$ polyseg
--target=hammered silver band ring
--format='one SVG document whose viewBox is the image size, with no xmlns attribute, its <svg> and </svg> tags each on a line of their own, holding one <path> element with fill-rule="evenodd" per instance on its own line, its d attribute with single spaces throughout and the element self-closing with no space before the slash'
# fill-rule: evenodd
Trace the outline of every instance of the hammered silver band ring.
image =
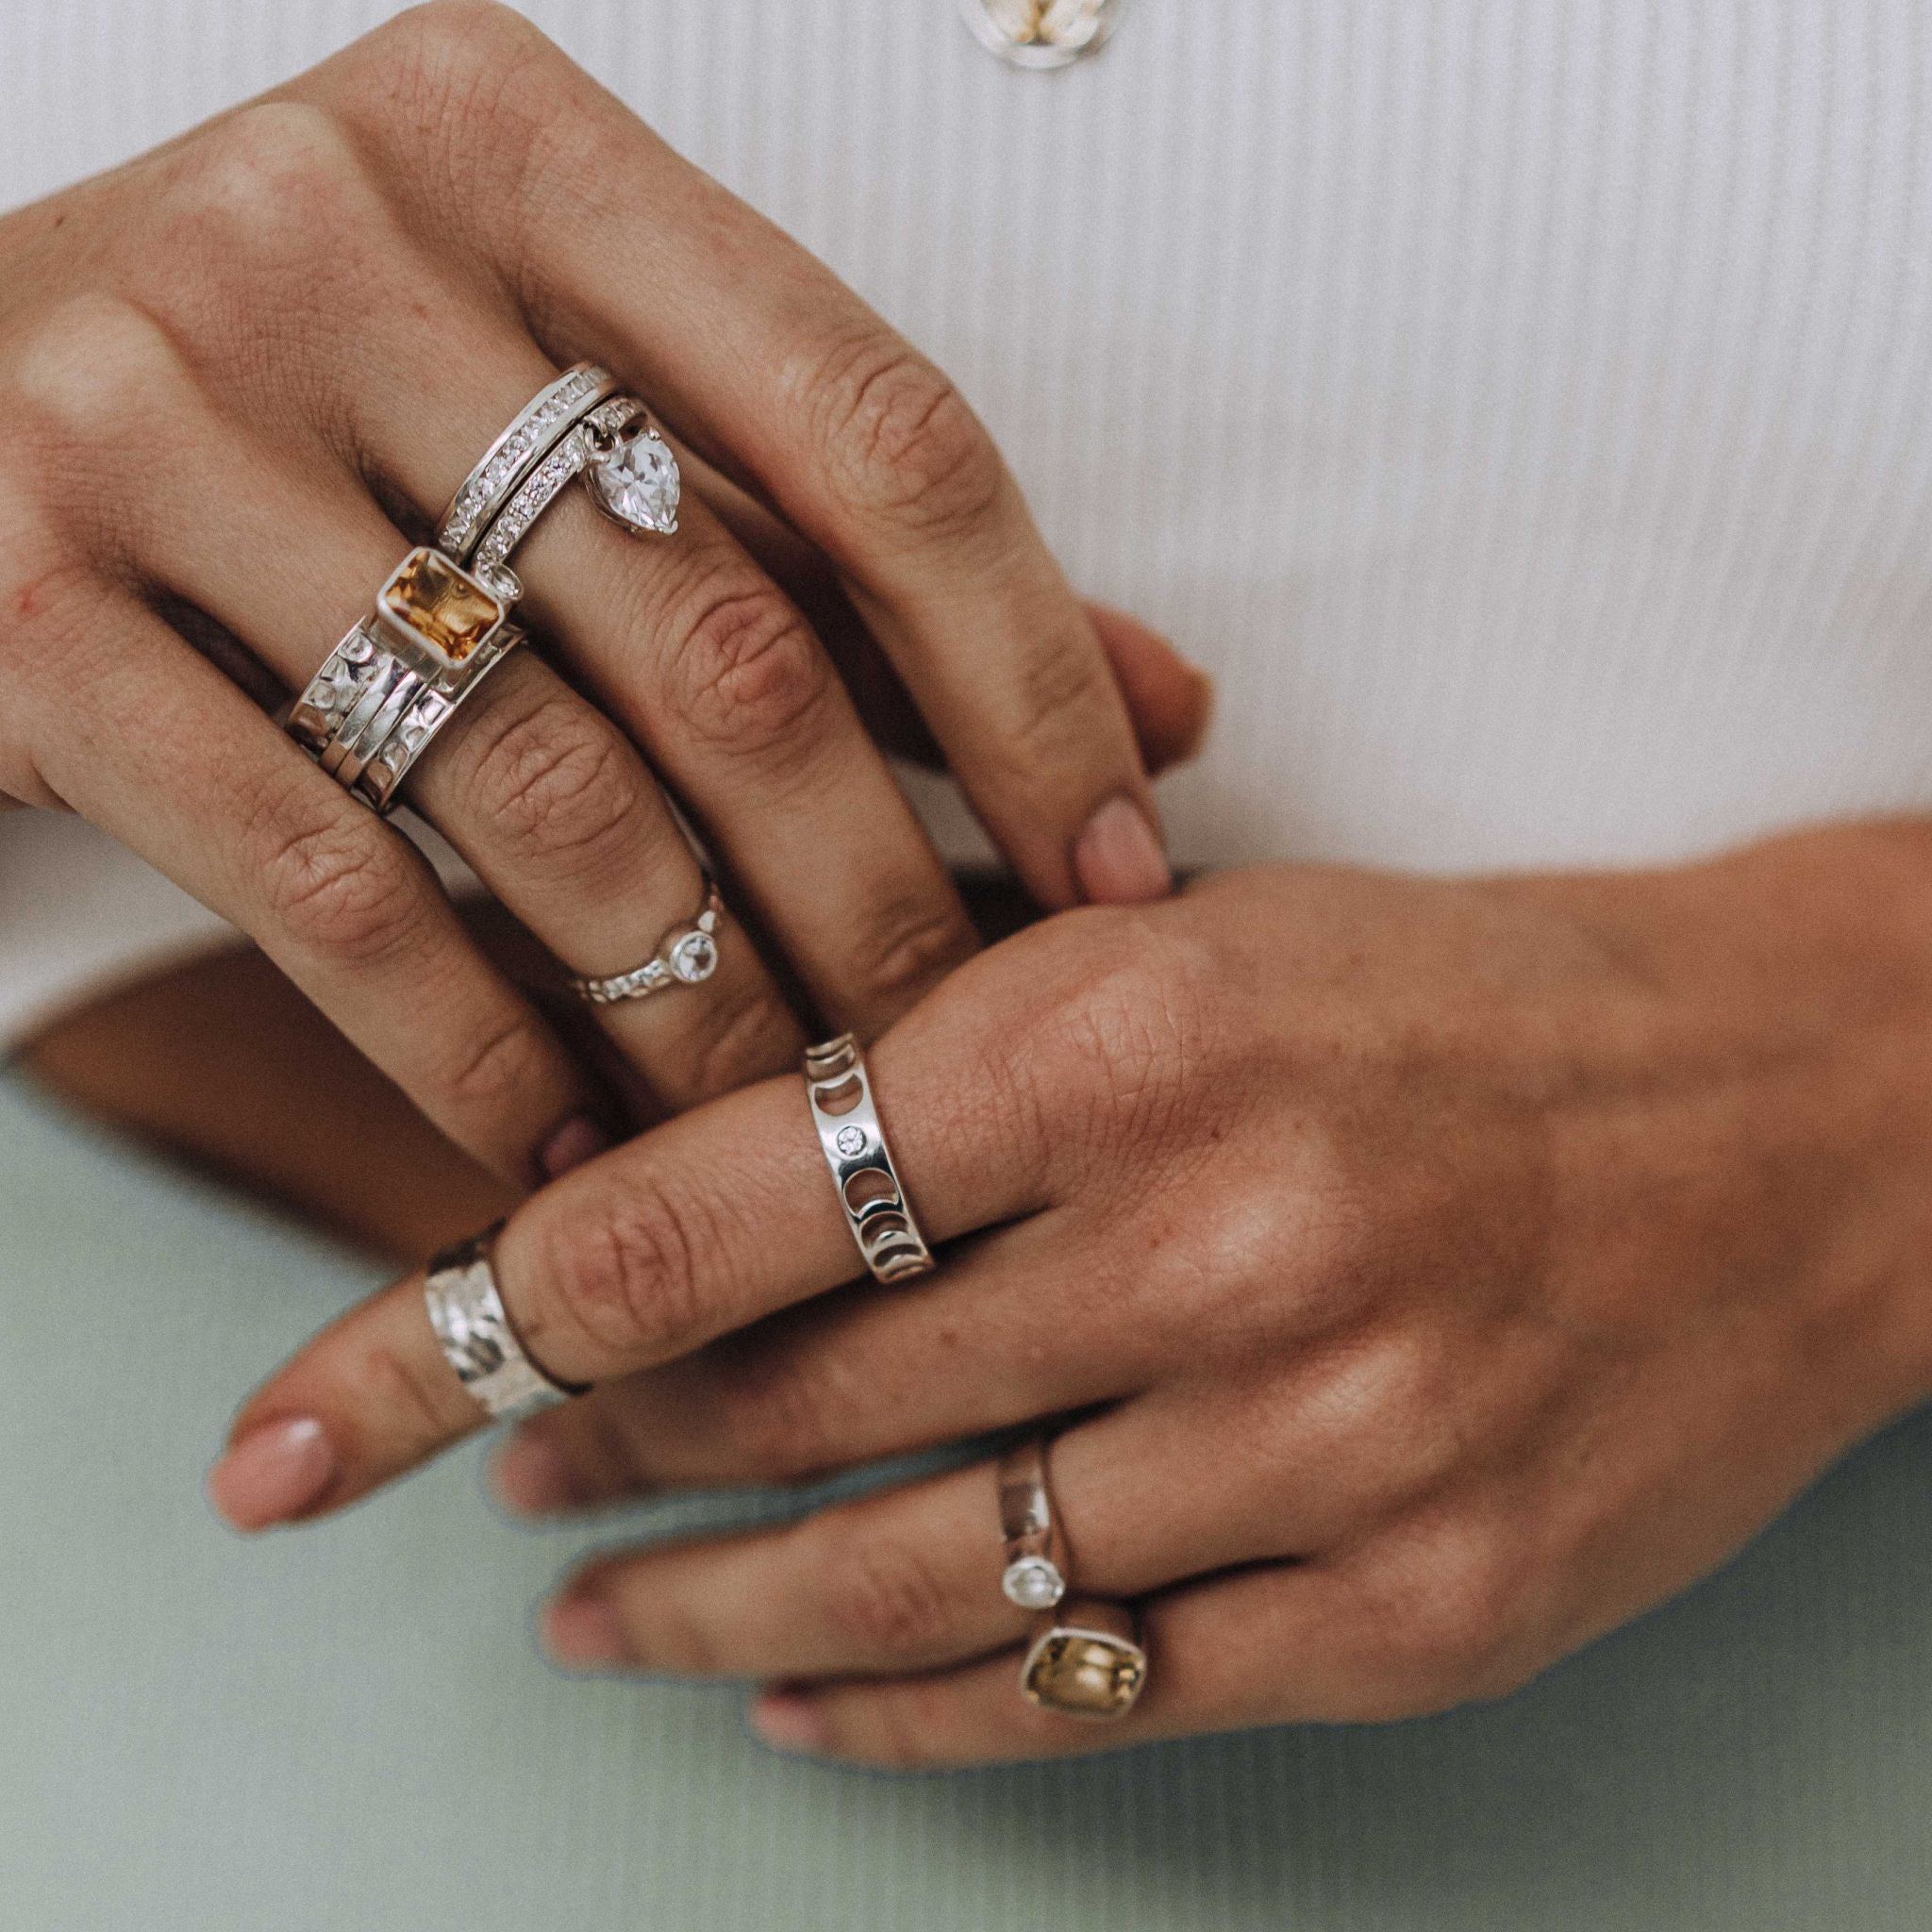
<svg viewBox="0 0 1932 1932">
<path fill-rule="evenodd" d="M 850 1231 L 868 1270 L 881 1284 L 903 1282 L 931 1272 L 936 1265 L 892 1161 L 872 1092 L 864 1060 L 854 1036 L 846 1034 L 808 1049 L 804 1058 L 804 1077 L 814 1124 Z"/>
<path fill-rule="evenodd" d="M 436 1256 L 428 1265 L 424 1296 L 430 1324 L 446 1360 L 470 1396 L 495 1422 L 516 1421 L 583 1392 L 550 1376 L 526 1354 L 508 1318 L 495 1278 L 492 1257 L 497 1229 L 493 1227 Z"/>
</svg>

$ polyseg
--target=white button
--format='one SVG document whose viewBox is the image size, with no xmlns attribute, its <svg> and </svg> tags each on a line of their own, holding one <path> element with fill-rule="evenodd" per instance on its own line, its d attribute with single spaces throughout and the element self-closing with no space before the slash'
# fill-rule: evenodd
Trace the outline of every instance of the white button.
<svg viewBox="0 0 1932 1932">
<path fill-rule="evenodd" d="M 1117 24 L 1124 0 L 960 0 L 961 10 L 969 27 L 985 47 L 1017 66 L 1040 69 L 1061 67 L 1097 50 Z"/>
</svg>

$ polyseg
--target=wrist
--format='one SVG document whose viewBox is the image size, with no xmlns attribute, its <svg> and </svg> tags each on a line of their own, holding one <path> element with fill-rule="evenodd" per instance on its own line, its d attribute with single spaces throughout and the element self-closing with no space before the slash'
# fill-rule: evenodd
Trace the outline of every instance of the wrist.
<svg viewBox="0 0 1932 1932">
<path fill-rule="evenodd" d="M 1700 862 L 1654 872 L 1544 875 L 1500 883 L 1562 911 L 1594 938 L 1606 960 L 1644 988 L 1659 1016 L 1645 1051 L 1683 1088 L 1686 1107 L 1707 1106 L 1708 1161 L 1736 1163 L 1730 1177 L 1744 1204 L 1735 1240 L 1745 1291 L 1786 1305 L 1825 1405 L 1848 1441 L 1932 1397 L 1932 820 L 1862 823 L 1787 834 Z"/>
<path fill-rule="evenodd" d="M 1865 1429 L 1932 1398 L 1932 820 L 1864 822 L 1784 835 L 1674 874 L 1657 907 L 1671 929 L 1667 948 L 1721 1030 L 1738 1015 L 1751 1040 L 1740 1080 L 1748 1135 L 1772 1133 L 1780 1151 L 1781 1184 L 1816 1208 L 1808 1225 L 1795 1222 L 1815 1295 L 1809 1337 L 1823 1380 L 1841 1371 L 1842 1394 Z M 1754 1114 L 1767 1103 L 1782 1116 L 1774 1130 Z"/>
</svg>

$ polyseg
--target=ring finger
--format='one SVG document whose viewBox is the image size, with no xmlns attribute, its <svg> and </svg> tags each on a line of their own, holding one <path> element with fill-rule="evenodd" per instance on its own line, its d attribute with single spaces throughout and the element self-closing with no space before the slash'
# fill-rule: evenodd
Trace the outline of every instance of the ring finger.
<svg viewBox="0 0 1932 1932">
<path fill-rule="evenodd" d="M 494 670 L 425 752 L 408 781 L 407 800 L 434 823 L 494 894 L 572 971 L 596 976 L 628 970 L 655 953 L 666 929 L 692 920 L 703 892 L 701 871 L 646 765 L 620 731 L 530 652 L 518 652 Z M 283 678 L 299 690 L 327 653 L 340 625 L 394 567 L 401 540 L 373 502 L 345 473 L 284 458 L 263 446 L 235 448 L 230 438 L 189 439 L 148 521 L 149 564 L 180 595 L 247 642 Z M 800 1027 L 747 941 L 727 923 L 715 974 L 703 983 L 596 1008 L 621 1048 L 665 1104 L 675 1108 L 787 1065 L 803 1041 Z M 236 558 L 275 558 L 275 572 L 234 568 Z"/>
<path fill-rule="evenodd" d="M 739 889 L 780 941 L 821 1013 L 836 1027 L 874 1038 L 977 946 L 963 903 L 805 617 L 695 491 L 685 495 L 675 538 L 639 541 L 595 512 L 582 490 L 570 489 L 547 508 L 514 553 L 531 612 L 654 763 L 702 828 Z M 391 341 L 374 344 L 353 403 L 375 461 L 417 507 L 432 516 L 511 415 L 557 373 L 527 337 L 472 300 L 437 339 L 406 325 L 414 310 L 400 305 Z M 463 370 L 462 392 L 452 391 L 449 369 Z M 452 356 L 451 326 L 464 338 Z"/>
<path fill-rule="evenodd" d="M 804 1677 L 891 1674 L 934 1668 L 1024 1642 L 1035 1620 L 1003 1595 L 996 1463 L 988 1461 L 824 1510 L 791 1526 L 685 1542 L 594 1561 L 572 1579 L 543 1617 L 546 1644 L 562 1662 L 726 1677 Z M 1304 1525 L 1256 1512 L 1254 1495 L 1213 1446 L 1217 1419 L 1197 1401 L 1186 1412 L 1144 1399 L 1074 1427 L 1056 1441 L 1050 1454 L 1053 1500 L 1073 1586 L 1079 1593 L 1132 1599 L 1188 1576 L 1302 1548 Z"/>
</svg>

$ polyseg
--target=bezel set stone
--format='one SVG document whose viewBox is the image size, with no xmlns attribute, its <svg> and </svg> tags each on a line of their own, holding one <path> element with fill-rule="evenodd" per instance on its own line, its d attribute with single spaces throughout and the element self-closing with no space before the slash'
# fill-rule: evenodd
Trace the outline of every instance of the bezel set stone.
<svg viewBox="0 0 1932 1932">
<path fill-rule="evenodd" d="M 1008 1563 L 1001 1581 L 1002 1593 L 1017 1607 L 1030 1611 L 1049 1610 L 1058 1605 L 1067 1592 L 1065 1580 L 1058 1567 L 1048 1557 L 1028 1554 Z"/>
</svg>

